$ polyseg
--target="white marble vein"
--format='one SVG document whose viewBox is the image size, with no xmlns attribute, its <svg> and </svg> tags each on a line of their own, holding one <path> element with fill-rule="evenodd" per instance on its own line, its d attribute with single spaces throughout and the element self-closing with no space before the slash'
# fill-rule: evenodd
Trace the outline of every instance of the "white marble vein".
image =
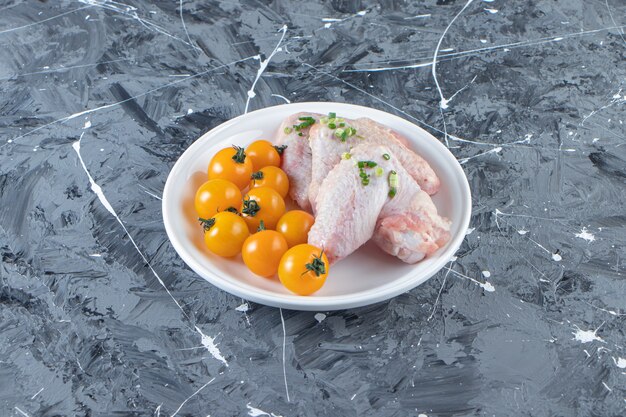
<svg viewBox="0 0 626 417">
<path fill-rule="evenodd" d="M 605 4 L 611 20 L 614 25 L 617 26 L 619 25 L 616 22 L 610 7 L 608 3 L 608 0 L 605 0 Z M 626 43 L 626 39 L 624 37 L 624 32 L 623 28 L 618 28 L 618 32 L 623 42 Z"/>
<path fill-rule="evenodd" d="M 31 400 L 35 399 L 44 389 L 44 387 L 41 388 L 41 389 L 34 394 L 31 398 Z"/>
<path fill-rule="evenodd" d="M 518 234 L 525 237 L 531 242 L 550 256 L 553 261 L 559 262 L 562 260 L 562 256 L 556 251 L 552 251 L 548 249 L 543 245 L 533 239 L 528 235 L 528 231 L 524 230 L 518 230 Z M 495 216 L 495 222 L 499 230 L 502 231 L 500 227 L 498 222 L 500 217 L 504 216 L 517 217 L 523 217 L 538 218 L 533 216 L 523 215 L 519 215 L 501 212 L 498 208 L 493 213 Z M 544 282 L 550 282 L 545 275 L 545 274 L 531 264 L 544 278 Z M 510 223 L 504 219 L 503 220 L 508 224 L 510 225 Z"/>
<path fill-rule="evenodd" d="M 80 7 L 45 19 L 31 23 L 17 27 L 1 30 L 0 31 L 0 35 L 6 33 L 12 32 L 31 27 L 41 24 L 48 21 L 74 13 L 78 11 L 86 9 L 92 7 L 90 4 L 86 6 Z"/>
<path fill-rule="evenodd" d="M 84 115 L 91 114 L 103 110 L 115 107 L 125 103 L 153 93 L 163 89 L 210 73 L 223 68 L 234 65 L 234 64 L 246 61 L 255 58 L 251 56 L 242 59 L 218 66 L 210 68 L 204 71 L 192 75 L 188 77 L 176 80 L 162 85 L 120 101 L 78 112 L 62 118 L 46 123 L 23 134 L 10 139 L 4 144 L 0 146 L 1 148 L 7 145 L 45 128 L 50 126 L 68 121 Z"/>
<path fill-rule="evenodd" d="M 594 235 L 590 232 L 588 231 L 586 227 L 583 227 L 579 233 L 574 233 L 575 237 L 585 240 L 589 243 L 594 242 L 596 239 Z"/>
<path fill-rule="evenodd" d="M 433 304 L 433 307 L 427 321 L 430 321 L 434 316 L 440 298 L 443 290 L 447 281 L 447 278 L 449 274 L 452 269 L 450 268 L 449 268 L 444 275 L 443 281 L 441 286 L 438 292 L 438 294 Z M 450 263 L 451 268 L 454 262 L 454 261 L 453 259 Z"/>
<path fill-rule="evenodd" d="M 117 221 L 120 225 L 136 250 L 142 259 L 178 307 L 188 319 L 189 317 L 178 302 L 173 296 L 147 258 L 139 248 L 134 239 L 106 197 L 100 186 L 94 180 L 86 166 L 80 152 L 81 143 L 84 133 L 83 131 L 78 141 L 74 142 L 72 146 L 76 153 L 83 169 L 87 175 L 92 190 L 96 195 L 101 203 Z"/>
<path fill-rule="evenodd" d="M 197 326 L 195 326 L 196 331 L 200 334 L 201 338 L 201 343 L 210 354 L 217 360 L 221 362 L 226 366 L 229 366 L 226 360 L 215 343 L 215 339 L 203 333 L 201 329 Z"/>
<path fill-rule="evenodd" d="M 19 408 L 19 407 L 16 406 L 13 408 L 23 416 L 26 417 L 30 417 L 29 414 L 28 414 Z"/>
<path fill-rule="evenodd" d="M 288 386 L 287 382 L 286 369 L 286 334 L 285 323 L 283 315 L 282 308 L 280 310 L 279 308 L 283 334 L 282 353 L 282 363 L 284 380 L 287 402 L 290 402 L 290 398 Z"/>
<path fill-rule="evenodd" d="M 273 417 L 281 417 L 283 416 L 272 413 L 269 413 L 262 410 L 258 408 L 251 406 L 249 402 L 246 406 L 248 410 L 248 415 L 254 417 L 266 416 Z"/>
<path fill-rule="evenodd" d="M 143 58 L 152 58 L 175 54 L 176 53 L 190 51 L 194 50 L 196 48 L 184 48 L 182 49 L 177 49 L 174 51 L 169 51 L 162 53 L 155 54 L 137 55 L 109 60 L 105 60 L 87 64 L 81 64 L 66 66 L 61 65 L 55 68 L 43 67 L 43 71 L 38 71 L 15 74 L 8 76 L 0 77 L 0 81 L 13 80 L 17 78 L 33 75 L 47 74 L 68 71 L 73 69 L 94 67 L 99 65 L 119 62 L 128 61 L 137 61 Z"/>
<path fill-rule="evenodd" d="M 248 89 L 244 114 L 248 112 L 250 100 L 256 96 L 254 90 L 258 81 L 267 67 L 271 59 L 273 58 L 275 54 L 282 50 L 280 46 L 287 32 L 287 25 L 283 25 L 279 31 L 283 32 L 280 39 L 275 47 L 268 57 L 264 60 L 261 59 L 260 54 L 254 57 L 260 61 L 259 68 L 256 75 L 251 87 L 249 91 Z"/>
<path fill-rule="evenodd" d="M 80 139 L 71 145 L 76 152 L 83 169 L 87 175 L 90 183 L 92 191 L 96 194 L 101 203 L 118 222 L 128 237 L 135 249 L 149 268 L 158 281 L 186 318 L 190 321 L 190 318 L 179 303 L 175 298 L 151 264 L 147 258 L 139 248 L 134 239 L 106 197 L 102 189 L 94 180 L 86 166 L 80 152 L 81 141 L 85 132 L 80 135 Z M 215 344 L 214 339 L 206 335 L 195 325 L 195 330 L 201 337 L 201 343 L 213 357 L 228 366 L 227 362 Z"/>
<path fill-rule="evenodd" d="M 565 39 L 597 33 L 626 27 L 626 25 L 620 25 L 570 33 L 564 34 L 557 36 L 551 36 L 530 40 L 525 40 L 506 44 L 496 45 L 451 53 L 439 55 L 437 62 L 442 62 L 447 60 L 446 58 L 454 58 L 475 55 L 480 53 L 489 52 L 497 50 L 502 50 L 507 51 L 514 48 L 532 46 L 549 43 L 558 42 Z M 430 67 L 434 64 L 432 60 L 428 60 L 411 64 L 392 67 L 378 67 L 364 68 L 349 70 L 342 70 L 342 72 L 375 72 L 392 71 L 426 67 Z M 376 63 L 370 62 L 368 63 L 362 63 L 362 65 Z M 383 62 L 389 63 L 394 61 L 387 60 Z"/>
<path fill-rule="evenodd" d="M 593 330 L 583 330 L 575 324 L 574 326 L 576 331 L 572 332 L 574 336 L 573 340 L 576 340 L 582 343 L 589 343 L 594 341 L 598 341 L 604 343 L 604 340 L 597 335 L 597 331 L 599 330 L 602 325 L 600 325 L 597 329 Z"/>
<path fill-rule="evenodd" d="M 446 266 L 443 268 L 462 278 L 464 278 L 469 280 L 476 284 L 488 292 L 495 292 L 495 288 L 490 282 L 486 281 L 484 283 L 477 280 L 461 273 L 449 267 Z"/>
<path fill-rule="evenodd" d="M 292 103 L 291 102 L 289 99 L 281 95 L 277 94 L 271 94 L 272 97 L 277 97 L 282 99 L 288 104 Z"/>
<path fill-rule="evenodd" d="M 107 0 L 79 0 L 79 2 L 107 10 L 113 11 L 113 12 L 127 16 L 140 23 L 144 27 L 149 30 L 159 33 L 183 43 L 189 46 L 194 47 L 192 43 L 188 42 L 181 38 L 170 33 L 160 26 L 146 19 L 142 18 L 138 15 L 136 7 L 115 1 Z"/>
<path fill-rule="evenodd" d="M 467 2 L 459 12 L 454 17 L 449 23 L 442 34 L 438 42 L 433 56 L 432 64 L 432 74 L 436 87 L 441 99 L 440 102 L 440 107 L 445 110 L 448 106 L 448 102 L 449 100 L 445 98 L 443 94 L 439 83 L 437 79 L 436 69 L 437 61 L 437 56 L 442 42 L 446 34 L 452 25 L 456 20 L 467 8 L 474 0 L 468 0 Z"/>
<path fill-rule="evenodd" d="M 216 379 L 215 377 L 211 379 L 197 390 L 190 396 L 184 400 L 170 417 L 174 417 L 179 413 L 182 408 L 189 400 L 195 396 L 215 380 Z"/>
</svg>

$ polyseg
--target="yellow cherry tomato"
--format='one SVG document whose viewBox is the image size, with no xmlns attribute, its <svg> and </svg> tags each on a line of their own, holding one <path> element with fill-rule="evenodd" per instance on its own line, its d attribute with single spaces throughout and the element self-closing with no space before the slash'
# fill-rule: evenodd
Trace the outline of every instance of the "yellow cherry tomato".
<svg viewBox="0 0 626 417">
<path fill-rule="evenodd" d="M 209 219 L 199 219 L 205 230 L 204 239 L 209 250 L 217 255 L 224 257 L 231 257 L 236 256 L 240 252 L 244 242 L 248 237 L 250 233 L 246 222 L 238 215 L 231 212 L 224 211 L 218 213 L 213 217 Z"/>
<path fill-rule="evenodd" d="M 309 295 L 320 289 L 323 285 L 327 277 L 329 269 L 329 262 L 322 250 L 312 245 L 306 244 L 300 244 L 289 249 L 282 257 L 279 265 L 278 274 L 281 283 L 289 290 L 300 295 Z"/>
<path fill-rule="evenodd" d="M 233 182 L 242 191 L 248 184 L 253 170 L 252 161 L 247 157 L 243 148 L 235 146 L 231 148 L 225 148 L 218 152 L 211 160 L 208 166 L 208 179 L 224 179 Z"/>
<path fill-rule="evenodd" d="M 289 246 L 291 247 L 308 242 L 308 233 L 315 221 L 314 217 L 310 214 L 301 210 L 292 210 L 285 213 L 279 220 L 276 226 L 276 230 L 284 236 Z"/>
<path fill-rule="evenodd" d="M 246 150 L 247 155 L 251 160 L 255 171 L 257 171 L 267 166 L 274 166 L 279 167 L 281 163 L 281 158 L 279 152 L 272 144 L 272 143 L 266 140 L 257 140 L 249 145 Z"/>
<path fill-rule="evenodd" d="M 256 232 L 259 227 L 261 220 L 264 221 L 264 224 L 267 229 L 274 229 L 279 219 L 285 212 L 285 204 L 283 199 L 278 192 L 268 187 L 252 188 L 244 197 L 241 212 L 244 219 L 252 233 Z"/>
<path fill-rule="evenodd" d="M 285 172 L 280 168 L 273 166 L 267 166 L 253 173 L 251 177 L 252 179 L 250 183 L 250 189 L 260 187 L 269 187 L 277 191 L 283 199 L 287 195 L 289 188 L 289 180 Z"/>
<path fill-rule="evenodd" d="M 224 211 L 233 208 L 238 210 L 241 203 L 242 197 L 240 189 L 232 182 L 222 179 L 214 179 L 206 182 L 200 186 L 195 195 L 195 210 L 200 217 L 207 219 L 212 217 L 220 211 Z"/>
<path fill-rule="evenodd" d="M 242 249 L 242 258 L 247 267 L 255 274 L 266 277 L 270 277 L 276 274 L 281 258 L 288 249 L 287 243 L 281 234 L 272 230 L 262 230 L 249 236 L 244 243 Z"/>
</svg>

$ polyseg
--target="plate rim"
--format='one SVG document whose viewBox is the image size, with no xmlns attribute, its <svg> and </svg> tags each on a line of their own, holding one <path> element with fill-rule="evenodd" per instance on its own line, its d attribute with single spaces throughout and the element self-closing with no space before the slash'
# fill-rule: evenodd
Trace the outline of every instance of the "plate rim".
<svg viewBox="0 0 626 417">
<path fill-rule="evenodd" d="M 327 101 L 280 104 L 266 107 L 234 117 L 214 127 L 197 138 L 178 158 L 169 173 L 162 193 L 162 215 L 167 236 L 178 255 L 193 271 L 208 282 L 224 291 L 253 302 L 274 307 L 307 311 L 331 311 L 366 306 L 387 300 L 410 290 L 422 284 L 442 269 L 454 256 L 462 244 L 469 226 L 472 209 L 471 190 L 466 175 L 457 159 L 444 144 L 423 128 L 400 116 L 370 107 L 355 104 Z M 220 275 L 201 266 L 188 254 L 169 220 L 170 214 L 167 208 L 168 196 L 173 186 L 175 175 L 182 169 L 185 156 L 192 153 L 203 144 L 202 139 L 209 135 L 213 136 L 237 123 L 250 115 L 293 108 L 295 113 L 299 111 L 307 111 L 306 107 L 318 107 L 320 106 L 348 107 L 357 110 L 365 110 L 396 119 L 400 122 L 410 124 L 412 129 L 416 129 L 428 137 L 435 147 L 451 161 L 458 181 L 465 195 L 465 209 L 462 214 L 461 226 L 458 233 L 452 238 L 440 259 L 418 277 L 410 273 L 403 279 L 377 294 L 370 289 L 347 295 L 306 297 L 293 294 L 277 294 L 268 290 L 257 288 L 245 283 L 234 283 L 224 280 Z"/>
</svg>

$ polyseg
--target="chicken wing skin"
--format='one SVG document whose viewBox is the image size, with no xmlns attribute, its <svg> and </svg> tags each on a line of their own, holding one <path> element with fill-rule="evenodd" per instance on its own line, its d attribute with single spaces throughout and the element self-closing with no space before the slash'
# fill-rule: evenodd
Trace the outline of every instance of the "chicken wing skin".
<svg viewBox="0 0 626 417">
<path fill-rule="evenodd" d="M 438 177 L 428 163 L 420 156 L 406 146 L 406 139 L 391 129 L 368 118 L 360 118 L 353 120 L 346 120 L 347 124 L 356 129 L 357 134 L 347 138 L 344 143 L 334 136 L 334 130 L 323 124 L 317 123 L 312 127 L 309 133 L 309 140 L 312 156 L 311 171 L 311 177 L 308 194 L 311 205 L 316 209 L 316 199 L 321 185 L 328 174 L 340 160 L 341 154 L 348 151 L 353 147 L 360 144 L 366 144 L 370 146 L 385 145 L 391 153 L 395 154 L 403 167 L 424 191 L 431 195 L 435 194 L 439 190 L 440 182 Z"/>
<path fill-rule="evenodd" d="M 299 117 L 313 117 L 317 121 L 323 115 L 312 113 L 307 113 L 303 112 L 294 114 L 285 119 L 280 126 L 277 132 L 275 142 L 279 145 L 287 145 L 287 147 L 283 152 L 281 166 L 289 178 L 290 182 L 290 186 L 289 195 L 302 209 L 310 211 L 311 207 L 308 197 L 308 191 L 311 180 L 312 167 L 311 169 L 312 158 L 311 149 L 309 143 L 309 135 L 310 127 L 297 131 L 292 127 L 301 123 Z M 284 128 L 290 128 L 287 130 L 287 134 Z"/>
<path fill-rule="evenodd" d="M 354 147 L 350 152 L 351 159 L 342 160 L 333 167 L 320 185 L 316 201 L 317 210 L 315 223 L 309 233 L 309 243 L 324 249 L 331 264 L 346 257 L 372 238 L 380 248 L 408 263 L 415 263 L 434 252 L 449 240 L 450 221 L 438 215 L 436 208 L 429 195 L 423 190 L 405 168 L 399 156 L 393 152 L 391 147 L 364 143 Z M 358 165 L 358 161 L 371 161 L 376 163 L 376 167 L 363 169 L 369 175 L 369 185 L 363 185 Z M 398 181 L 397 192 L 393 199 L 389 195 L 389 173 L 396 171 Z M 382 168 L 382 175 L 376 176 L 376 168 Z M 390 155 L 389 159 L 383 158 L 384 154 Z"/>
</svg>

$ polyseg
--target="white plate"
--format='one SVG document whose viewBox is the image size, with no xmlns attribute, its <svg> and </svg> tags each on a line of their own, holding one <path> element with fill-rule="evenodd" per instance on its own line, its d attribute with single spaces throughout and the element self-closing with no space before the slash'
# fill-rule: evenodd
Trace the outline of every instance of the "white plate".
<svg viewBox="0 0 626 417">
<path fill-rule="evenodd" d="M 469 184 L 461 167 L 449 150 L 434 137 L 419 127 L 397 116 L 381 111 L 356 105 L 327 102 L 310 102 L 281 105 L 262 109 L 235 118 L 222 124 L 203 135 L 190 146 L 177 161 L 170 173 L 164 188 L 162 205 L 165 228 L 172 245 L 184 261 L 199 275 L 214 285 L 230 293 L 261 304 L 290 309 L 321 311 L 343 309 L 367 305 L 386 300 L 420 285 L 442 268 L 452 257 L 460 245 L 468 228 L 471 211 L 471 198 Z M 428 161 L 441 180 L 441 189 L 433 198 L 440 214 L 452 220 L 451 241 L 432 256 L 414 265 L 408 265 L 382 252 L 374 244 L 367 244 L 345 259 L 332 266 L 329 276 L 323 288 L 312 296 L 298 296 L 285 289 L 276 278 L 272 280 L 257 276 L 248 271 L 241 259 L 224 259 L 210 253 L 204 248 L 203 234 L 193 207 L 195 191 L 205 180 L 207 164 L 217 151 L 233 144 L 244 146 L 257 139 L 273 139 L 276 130 L 284 117 L 300 111 L 323 113 L 334 112 L 346 118 L 367 117 L 389 126 L 409 139 L 412 148 Z"/>
</svg>

